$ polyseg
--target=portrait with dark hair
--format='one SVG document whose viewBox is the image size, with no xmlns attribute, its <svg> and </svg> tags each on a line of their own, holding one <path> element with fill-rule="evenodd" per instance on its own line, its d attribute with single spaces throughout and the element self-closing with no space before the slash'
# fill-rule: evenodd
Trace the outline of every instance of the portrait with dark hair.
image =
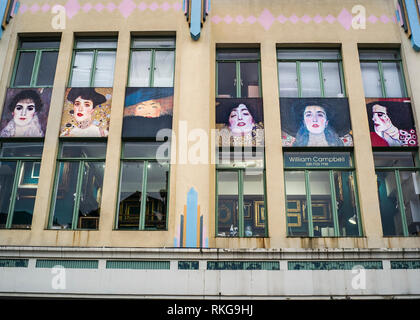
<svg viewBox="0 0 420 320">
<path fill-rule="evenodd" d="M 3 108 L 0 129 L 0 137 L 44 137 L 46 129 L 50 104 L 51 98 L 52 88 L 35 88 L 31 89 L 8 89 L 6 95 L 5 103 Z"/>
<path fill-rule="evenodd" d="M 418 146 L 417 137 L 410 100 L 405 98 L 398 98 L 388 99 L 384 98 L 376 99 L 366 99 L 366 103 L 368 116 L 371 142 L 373 147 L 385 147 Z"/>
<path fill-rule="evenodd" d="M 112 88 L 93 88 L 88 87 L 84 88 L 67 88 L 65 96 L 65 101 L 63 110 L 63 114 L 61 122 L 61 128 L 60 137 L 104 137 L 108 136 L 111 108 L 112 92 Z"/>
<path fill-rule="evenodd" d="M 236 99 L 218 98 L 216 101 L 216 128 L 218 131 L 218 146 L 264 146 L 264 135 L 263 112 L 263 108 L 262 99 L 258 98 L 240 98 Z"/>
<path fill-rule="evenodd" d="M 353 142 L 348 101 L 346 98 L 280 98 L 280 107 L 282 134 L 282 144 L 286 147 L 299 147 L 314 146 L 318 147 L 339 146 L 353 146 Z"/>
</svg>

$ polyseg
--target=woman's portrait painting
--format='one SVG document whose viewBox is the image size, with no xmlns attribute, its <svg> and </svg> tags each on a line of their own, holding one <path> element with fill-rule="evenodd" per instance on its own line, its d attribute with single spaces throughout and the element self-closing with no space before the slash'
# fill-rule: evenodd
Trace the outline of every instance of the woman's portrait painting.
<svg viewBox="0 0 420 320">
<path fill-rule="evenodd" d="M 66 90 L 64 107 L 61 123 L 61 128 L 60 137 L 107 137 L 108 135 L 111 111 L 112 93 L 112 88 L 95 88 L 86 87 L 82 88 L 69 88 Z"/>
<path fill-rule="evenodd" d="M 287 147 L 326 146 L 353 146 L 352 134 L 349 110 L 348 100 L 344 98 L 280 98 L 280 106 L 282 133 L 282 140 L 283 146 Z"/>
<path fill-rule="evenodd" d="M 5 103 L 3 108 L 0 126 L 0 137 L 44 137 L 46 129 L 51 99 L 52 88 L 31 88 L 29 89 L 8 89 L 6 95 Z"/>
<path fill-rule="evenodd" d="M 123 137 L 127 138 L 131 137 L 136 138 L 155 138 L 160 129 L 172 129 L 173 107 L 173 88 L 156 87 L 154 88 L 127 88 L 125 102 L 123 124 Z"/>
<path fill-rule="evenodd" d="M 366 103 L 369 123 L 371 143 L 375 147 L 391 147 L 416 146 L 418 145 L 416 132 L 410 100 L 405 98 L 396 98 L 392 99 L 383 98 L 379 99 L 366 99 Z"/>
<path fill-rule="evenodd" d="M 218 131 L 218 146 L 247 146 L 251 147 L 260 146 L 264 146 L 264 132 L 262 99 L 257 98 L 229 99 L 219 98 L 216 101 L 216 128 Z"/>
</svg>

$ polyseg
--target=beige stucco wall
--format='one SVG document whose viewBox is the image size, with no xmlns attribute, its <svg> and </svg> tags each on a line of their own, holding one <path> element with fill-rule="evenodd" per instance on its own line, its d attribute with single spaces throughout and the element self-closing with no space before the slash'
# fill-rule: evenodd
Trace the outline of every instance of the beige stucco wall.
<svg viewBox="0 0 420 320">
<path fill-rule="evenodd" d="M 54 30 L 51 25 L 51 11 L 28 11 L 18 14 L 15 19 L 0 80 L 0 106 L 3 105 L 6 89 L 10 81 L 19 34 L 61 34 L 61 43 L 52 97 L 34 216 L 31 230 L 0 230 L 0 244 L 5 245 L 63 246 L 168 247 L 172 247 L 187 198 L 187 192 L 193 187 L 198 193 L 198 203 L 206 225 L 210 247 L 258 248 L 371 248 L 386 247 L 411 248 L 420 246 L 420 238 L 383 238 L 369 133 L 358 54 L 358 45 L 368 44 L 401 47 L 406 66 L 406 74 L 415 107 L 420 106 L 420 75 L 414 71 L 420 69 L 419 54 L 414 52 L 396 24 L 392 22 L 394 11 L 394 0 L 276 0 L 213 0 L 210 15 L 203 27 L 200 40 L 192 41 L 179 0 L 144 1 L 149 7 L 143 11 L 137 8 L 126 19 L 117 8 L 123 1 L 115 0 L 116 8 L 111 11 L 106 8 L 99 12 L 92 8 L 87 14 L 82 8 L 66 21 L 66 29 Z M 176 164 L 171 165 L 168 231 L 113 231 L 118 187 L 123 108 L 131 34 L 176 34 L 176 53 L 174 107 L 174 128 L 179 144 L 181 121 L 187 124 L 188 130 L 201 129 L 209 133 L 215 126 L 215 50 L 217 45 L 259 46 L 261 51 L 261 65 L 266 147 L 267 204 L 269 237 L 264 239 L 237 239 L 215 238 L 215 165 L 179 164 L 179 151 Z M 342 49 L 345 80 L 349 101 L 354 140 L 354 151 L 364 238 L 286 238 L 286 227 L 282 153 L 276 53 L 276 45 L 291 46 L 295 44 L 313 46 L 333 46 Z M 74 35 L 88 33 L 97 35 L 118 34 L 118 43 L 111 117 L 101 208 L 99 231 L 71 231 L 46 230 L 59 140 L 58 135 L 65 90 L 69 75 Z M 368 23 L 365 30 L 353 30 L 347 23 L 342 24 L 337 20 L 351 14 L 353 6 L 361 4 L 365 7 L 368 17 L 372 15 L 384 19 Z M 313 18 L 318 14 L 324 18 L 319 22 L 281 22 L 281 15 L 290 18 L 293 14 L 300 18 L 307 15 Z M 108 1 L 94 0 L 87 1 L 77 0 L 81 7 L 89 2 L 93 6 L 100 3 L 107 5 Z M 28 0 L 20 0 L 30 8 L 34 2 Z M 41 1 L 37 2 L 40 7 L 47 3 L 51 6 L 51 1 Z M 325 18 L 329 15 L 336 18 L 330 23 Z M 66 5 L 67 1 L 57 0 L 56 3 Z M 196 141 L 186 142 L 190 148 Z M 212 155 L 210 142 L 207 154 Z M 418 124 L 420 119 L 417 111 L 416 118 Z M 153 3 L 159 4 L 158 8 L 152 7 Z"/>
</svg>

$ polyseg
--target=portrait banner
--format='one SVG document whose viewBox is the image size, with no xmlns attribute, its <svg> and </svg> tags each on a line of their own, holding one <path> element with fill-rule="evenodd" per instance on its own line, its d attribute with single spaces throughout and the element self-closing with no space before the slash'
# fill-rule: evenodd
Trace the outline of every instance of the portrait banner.
<svg viewBox="0 0 420 320">
<path fill-rule="evenodd" d="M 86 87 L 84 88 L 67 88 L 65 95 L 65 99 L 61 124 L 60 137 L 107 137 L 108 135 L 111 111 L 112 95 L 112 88 L 94 88 Z"/>
<path fill-rule="evenodd" d="M 147 87 L 137 88 L 131 87 L 126 89 L 126 93 L 123 122 L 123 138 L 140 138 L 155 139 L 159 131 L 163 129 L 172 129 L 173 109 L 173 87 L 157 87 L 151 88 Z"/>
<path fill-rule="evenodd" d="M 8 89 L 7 91 L 0 124 L 0 137 L 4 138 L 7 137 L 16 137 L 35 138 L 44 137 L 47 125 L 49 111 L 51 98 L 52 88 L 41 88 L 15 89 Z"/>
<path fill-rule="evenodd" d="M 348 100 L 347 98 L 280 98 L 280 107 L 282 134 L 282 143 L 284 147 L 338 147 L 353 146 L 353 142 Z"/>
<path fill-rule="evenodd" d="M 263 103 L 261 98 L 216 98 L 216 127 L 218 135 L 218 147 L 255 147 L 264 146 L 264 131 L 263 108 Z"/>
<path fill-rule="evenodd" d="M 366 102 L 369 124 L 371 142 L 373 147 L 401 147 L 410 146 L 414 147 L 418 145 L 417 136 L 410 99 L 404 98 L 368 98 Z"/>
</svg>

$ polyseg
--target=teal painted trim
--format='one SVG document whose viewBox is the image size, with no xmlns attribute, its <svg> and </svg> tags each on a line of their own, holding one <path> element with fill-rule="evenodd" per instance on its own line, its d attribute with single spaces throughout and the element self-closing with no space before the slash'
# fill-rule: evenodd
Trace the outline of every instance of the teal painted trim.
<svg viewBox="0 0 420 320">
<path fill-rule="evenodd" d="M 98 269 L 98 260 L 57 260 L 37 259 L 35 268 L 52 268 L 57 266 L 61 266 L 65 268 L 72 269 Z"/>
<path fill-rule="evenodd" d="M 361 266 L 366 269 L 383 269 L 382 261 L 288 261 L 288 270 L 313 270 L 311 271 L 320 270 L 352 270 L 356 266 Z"/>
<path fill-rule="evenodd" d="M 240 62 L 238 61 L 236 61 L 236 98 L 241 98 L 241 91 L 242 87 L 241 85 L 242 81 L 240 71 Z"/>
<path fill-rule="evenodd" d="M 318 64 L 318 72 L 319 76 L 320 84 L 321 97 L 324 98 L 325 96 L 325 87 L 324 82 L 323 69 L 323 65 L 321 61 L 319 61 Z"/>
<path fill-rule="evenodd" d="M 309 237 L 313 237 L 314 236 L 313 219 L 312 214 L 312 210 L 311 195 L 310 184 L 309 171 L 307 170 L 305 170 L 305 186 L 307 205 L 308 225 L 308 229 Z"/>
<path fill-rule="evenodd" d="M 352 172 L 353 179 L 354 185 L 354 190 L 353 190 L 355 198 L 356 209 L 357 215 L 358 235 L 359 237 L 363 236 L 363 228 L 361 214 L 360 206 L 359 201 L 358 188 L 357 177 L 355 172 Z"/>
<path fill-rule="evenodd" d="M 239 170 L 238 173 L 238 185 L 239 189 L 238 208 L 238 234 L 240 238 L 244 237 L 244 188 L 243 182 L 244 184 L 244 179 L 243 174 L 244 176 L 244 170 Z"/>
<path fill-rule="evenodd" d="M 0 259 L 0 268 L 6 267 L 10 267 L 27 268 L 28 266 L 28 259 Z"/>
<path fill-rule="evenodd" d="M 145 219 L 146 211 L 147 191 L 147 185 L 148 167 L 149 161 L 144 161 L 143 167 L 142 188 L 141 200 L 140 213 L 139 230 L 144 230 L 145 228 Z"/>
<path fill-rule="evenodd" d="M 300 99 L 302 96 L 302 91 L 301 78 L 300 69 L 301 71 L 300 65 L 300 61 L 296 61 L 296 70 L 297 80 L 298 96 Z"/>
<path fill-rule="evenodd" d="M 199 261 L 178 261 L 178 270 L 198 270 L 199 268 Z"/>
<path fill-rule="evenodd" d="M 277 261 L 207 261 L 207 270 L 280 270 L 280 263 Z"/>
<path fill-rule="evenodd" d="M 22 161 L 17 161 L 14 178 L 12 190 L 10 199 L 9 206 L 8 214 L 6 222 L 6 229 L 10 229 L 12 224 L 13 217 L 15 204 L 17 188 L 18 186 L 20 175 L 22 165 Z"/>
<path fill-rule="evenodd" d="M 78 228 L 77 224 L 78 220 L 79 209 L 81 194 L 82 185 L 84 174 L 84 161 L 80 161 L 78 171 L 76 190 L 76 192 L 75 190 L 76 196 L 73 211 L 72 228 L 73 230 Z"/>
<path fill-rule="evenodd" d="M 112 260 L 108 260 L 106 263 L 106 269 L 126 269 L 149 270 L 170 270 L 170 262 L 168 261 L 126 261 Z"/>
<path fill-rule="evenodd" d="M 335 186 L 334 175 L 333 170 L 330 170 L 329 173 L 330 184 L 331 200 L 333 217 L 334 229 L 334 236 L 340 236 L 340 232 L 338 219 L 336 191 Z"/>
<path fill-rule="evenodd" d="M 391 261 L 391 269 L 420 269 L 420 260 L 402 260 L 400 261 Z"/>
<path fill-rule="evenodd" d="M 381 84 L 382 96 L 383 98 L 387 98 L 387 94 L 385 84 L 385 80 L 383 72 L 382 61 L 378 61 L 378 65 L 379 73 Z"/>
<path fill-rule="evenodd" d="M 404 201 L 403 191 L 402 190 L 400 172 L 399 170 L 395 170 L 395 174 L 397 190 L 398 194 L 398 205 L 400 210 L 402 227 L 404 236 L 407 237 L 409 236 L 406 213 Z"/>
</svg>

